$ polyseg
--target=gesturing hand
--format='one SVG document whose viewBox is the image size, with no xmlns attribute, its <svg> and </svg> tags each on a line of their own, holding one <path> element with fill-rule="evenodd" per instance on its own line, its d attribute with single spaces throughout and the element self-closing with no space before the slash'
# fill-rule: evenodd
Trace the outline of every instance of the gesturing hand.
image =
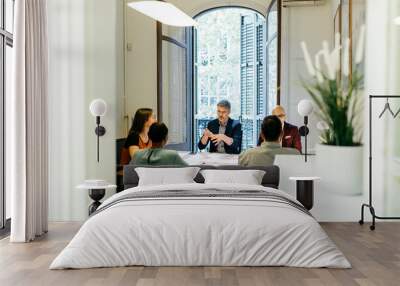
<svg viewBox="0 0 400 286">
<path fill-rule="evenodd" d="M 207 128 L 206 128 L 203 133 L 203 137 L 206 137 L 207 139 L 212 137 L 213 136 L 215 135 Z"/>
<path fill-rule="evenodd" d="M 201 143 L 204 145 L 208 144 L 208 140 L 213 136 L 213 133 L 207 128 L 205 128 L 203 134 L 201 138 Z"/>
<path fill-rule="evenodd" d="M 221 141 L 224 141 L 225 135 L 223 134 L 218 134 L 214 135 L 214 133 L 210 138 L 214 145 L 218 145 Z"/>
</svg>

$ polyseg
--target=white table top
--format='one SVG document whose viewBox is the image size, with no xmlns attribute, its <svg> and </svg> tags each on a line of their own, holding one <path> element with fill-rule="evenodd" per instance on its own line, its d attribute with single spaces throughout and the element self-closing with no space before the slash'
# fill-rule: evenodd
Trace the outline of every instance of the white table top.
<svg viewBox="0 0 400 286">
<path fill-rule="evenodd" d="M 304 177 L 289 177 L 289 180 L 302 181 L 320 180 L 322 178 L 314 176 L 307 177 L 303 176 Z"/>
<path fill-rule="evenodd" d="M 226 165 L 238 165 L 238 159 L 239 155 L 232 154 L 218 153 L 201 152 L 193 154 L 189 152 L 178 152 L 182 159 L 190 165 L 213 165 L 217 166 Z"/>
<path fill-rule="evenodd" d="M 75 187 L 78 189 L 103 189 L 116 188 L 117 186 L 113 184 L 111 184 L 104 180 L 87 180 Z"/>
</svg>

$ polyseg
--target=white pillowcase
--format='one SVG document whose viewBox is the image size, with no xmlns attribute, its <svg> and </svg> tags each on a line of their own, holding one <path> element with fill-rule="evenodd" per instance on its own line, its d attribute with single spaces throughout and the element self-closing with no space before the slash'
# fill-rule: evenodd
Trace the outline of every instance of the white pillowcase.
<svg viewBox="0 0 400 286">
<path fill-rule="evenodd" d="M 170 168 L 149 168 L 139 167 L 134 169 L 139 177 L 138 186 L 161 185 L 170 184 L 178 184 L 195 183 L 194 180 L 200 169 L 199 167 Z"/>
<path fill-rule="evenodd" d="M 261 170 L 203 170 L 199 173 L 201 173 L 205 180 L 205 184 L 212 183 L 233 183 L 238 184 L 257 185 L 261 185 L 264 176 L 266 172 Z"/>
</svg>

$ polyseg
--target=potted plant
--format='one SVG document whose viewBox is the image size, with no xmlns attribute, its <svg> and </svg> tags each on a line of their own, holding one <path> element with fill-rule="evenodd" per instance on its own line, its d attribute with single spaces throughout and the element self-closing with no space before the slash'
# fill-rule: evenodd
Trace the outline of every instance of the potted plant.
<svg viewBox="0 0 400 286">
<path fill-rule="evenodd" d="M 340 35 L 336 35 L 334 49 L 330 52 L 327 41 L 323 42 L 323 49 L 316 54 L 314 64 L 312 61 L 305 43 L 301 43 L 308 71 L 313 78 L 307 82 L 303 81 L 303 85 L 309 94 L 316 107 L 316 115 L 321 120 L 317 126 L 321 129 L 321 143 L 316 146 L 316 169 L 330 189 L 342 194 L 353 195 L 361 194 L 362 190 L 363 159 L 362 134 L 362 103 L 363 75 L 360 70 L 363 54 L 363 48 L 365 28 L 362 26 L 352 71 L 350 72 L 349 63 L 353 60 L 349 58 L 350 43 L 349 38 L 345 40 L 343 48 L 339 46 Z M 343 52 L 343 62 L 340 66 L 340 48 Z"/>
</svg>

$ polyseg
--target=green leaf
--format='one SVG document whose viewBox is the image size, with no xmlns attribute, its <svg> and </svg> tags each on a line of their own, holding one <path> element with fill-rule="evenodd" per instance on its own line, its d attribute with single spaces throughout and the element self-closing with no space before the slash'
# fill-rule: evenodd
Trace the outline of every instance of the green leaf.
<svg viewBox="0 0 400 286">
<path fill-rule="evenodd" d="M 355 68 L 350 81 L 348 77 L 341 83 L 335 80 L 330 80 L 323 74 L 324 81 L 321 83 L 315 81 L 308 83 L 302 80 L 302 85 L 309 94 L 318 109 L 314 114 L 329 125 L 329 130 L 322 132 L 321 137 L 321 141 L 326 144 L 344 146 L 350 146 L 359 145 L 362 134 L 355 134 L 355 130 L 362 130 L 359 125 L 357 120 L 362 111 L 362 104 L 360 104 L 360 91 L 363 85 L 363 77 Z M 343 82 L 348 82 L 347 89 L 342 84 Z"/>
</svg>

